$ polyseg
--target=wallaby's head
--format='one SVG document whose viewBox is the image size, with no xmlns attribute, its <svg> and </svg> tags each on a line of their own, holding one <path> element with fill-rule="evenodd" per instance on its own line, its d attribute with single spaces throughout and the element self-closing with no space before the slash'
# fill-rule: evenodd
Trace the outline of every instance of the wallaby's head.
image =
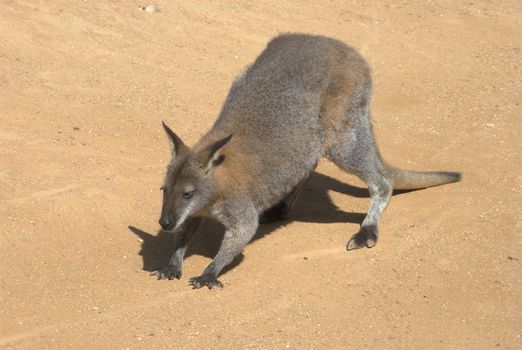
<svg viewBox="0 0 522 350">
<path fill-rule="evenodd" d="M 206 206 L 212 198 L 214 193 L 213 170 L 223 162 L 224 156 L 220 154 L 220 149 L 230 141 L 232 134 L 201 149 L 193 150 L 187 147 L 182 141 L 164 122 L 164 128 L 168 136 L 171 148 L 172 156 L 162 188 L 163 192 L 163 204 L 159 223 L 165 231 L 173 231 L 182 225 L 186 220 Z"/>
</svg>

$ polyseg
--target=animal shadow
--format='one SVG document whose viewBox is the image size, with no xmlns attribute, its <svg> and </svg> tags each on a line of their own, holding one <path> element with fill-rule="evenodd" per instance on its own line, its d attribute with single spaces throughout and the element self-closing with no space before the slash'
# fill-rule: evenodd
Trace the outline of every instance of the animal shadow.
<svg viewBox="0 0 522 350">
<path fill-rule="evenodd" d="M 366 214 L 362 213 L 345 212 L 335 205 L 328 194 L 329 190 L 359 198 L 369 198 L 369 193 L 367 189 L 343 183 L 329 176 L 314 171 L 296 202 L 288 219 L 261 225 L 252 241 L 260 239 L 293 221 L 320 223 L 331 223 L 342 222 L 360 224 L 363 220 Z M 166 266 L 173 252 L 172 247 L 173 243 L 172 235 L 160 231 L 155 235 L 132 226 L 128 229 L 143 241 L 139 254 L 143 260 L 143 270 L 152 272 L 162 266 Z M 193 238 L 186 253 L 186 257 L 193 255 L 199 255 L 212 258 L 216 255 L 224 234 L 224 227 L 215 220 L 209 219 L 204 221 Z M 223 274 L 240 264 L 244 257 L 241 253 L 222 273 Z M 409 191 L 401 191 L 396 193 L 403 193 Z"/>
</svg>

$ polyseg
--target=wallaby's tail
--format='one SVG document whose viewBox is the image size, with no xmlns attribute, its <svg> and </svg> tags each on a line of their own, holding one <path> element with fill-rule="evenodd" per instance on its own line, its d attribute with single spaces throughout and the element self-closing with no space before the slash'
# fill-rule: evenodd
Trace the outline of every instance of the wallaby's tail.
<svg viewBox="0 0 522 350">
<path fill-rule="evenodd" d="M 405 170 L 388 165 L 387 166 L 387 170 L 390 175 L 391 173 L 394 183 L 393 188 L 400 190 L 409 190 L 418 189 L 441 185 L 443 184 L 460 181 L 461 177 L 461 173 L 455 172 L 421 172 Z"/>
</svg>

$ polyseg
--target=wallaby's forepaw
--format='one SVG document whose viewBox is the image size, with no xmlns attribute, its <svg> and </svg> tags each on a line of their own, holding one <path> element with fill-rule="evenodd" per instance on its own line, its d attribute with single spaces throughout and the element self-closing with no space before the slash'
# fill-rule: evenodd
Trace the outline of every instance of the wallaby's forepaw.
<svg viewBox="0 0 522 350">
<path fill-rule="evenodd" d="M 158 280 L 166 279 L 171 280 L 175 279 L 180 279 L 182 275 L 182 272 L 180 268 L 172 266 L 169 265 L 158 269 L 158 270 L 153 271 L 150 275 L 152 276 L 156 276 Z"/>
<path fill-rule="evenodd" d="M 347 250 L 351 250 L 366 247 L 370 248 L 374 247 L 377 242 L 378 235 L 377 234 L 377 230 L 376 226 L 364 226 L 366 227 L 361 227 L 360 231 L 351 238 L 347 245 Z"/>
<path fill-rule="evenodd" d="M 192 287 L 192 289 L 198 289 L 203 287 L 206 286 L 210 289 L 211 289 L 215 287 L 223 288 L 224 287 L 222 283 L 216 278 L 211 276 L 205 275 L 201 275 L 203 276 L 194 277 L 190 278 L 189 283 Z"/>
</svg>

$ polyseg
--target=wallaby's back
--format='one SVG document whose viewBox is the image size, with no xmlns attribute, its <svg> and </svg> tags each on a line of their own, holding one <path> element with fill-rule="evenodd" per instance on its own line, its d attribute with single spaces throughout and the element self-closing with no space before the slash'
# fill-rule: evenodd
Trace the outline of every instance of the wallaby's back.
<svg viewBox="0 0 522 350">
<path fill-rule="evenodd" d="M 326 156 L 339 165 L 338 159 L 350 157 L 350 161 L 341 159 L 341 167 L 367 180 L 360 170 L 365 171 L 364 158 L 374 158 L 383 164 L 380 171 L 397 189 L 412 189 L 432 186 L 460 180 L 460 173 L 437 172 L 423 173 L 403 170 L 387 165 L 382 161 L 373 136 L 369 110 L 371 95 L 371 82 L 370 71 L 366 62 L 353 48 L 337 40 L 325 37 L 300 34 L 284 34 L 273 39 L 253 64 L 238 76 L 232 85 L 219 117 L 212 128 L 200 141 L 199 148 L 233 132 L 235 138 L 225 147 L 228 160 L 216 173 L 224 191 L 229 191 L 232 176 L 235 191 L 248 192 L 258 208 L 262 210 L 273 204 L 293 188 L 314 169 L 321 157 Z"/>
<path fill-rule="evenodd" d="M 201 141 L 203 145 L 230 133 L 234 134 L 233 140 L 226 147 L 228 161 L 220 172 L 241 178 L 235 180 L 251 190 L 255 188 L 254 198 L 262 208 L 272 204 L 310 173 L 324 154 L 328 136 L 337 120 L 343 118 L 342 112 L 332 114 L 335 97 L 350 102 L 360 86 L 369 86 L 369 70 L 364 60 L 355 50 L 339 41 L 330 38 L 297 34 L 286 34 L 273 39 L 259 57 L 234 81 L 219 117 L 214 126 Z"/>
</svg>

